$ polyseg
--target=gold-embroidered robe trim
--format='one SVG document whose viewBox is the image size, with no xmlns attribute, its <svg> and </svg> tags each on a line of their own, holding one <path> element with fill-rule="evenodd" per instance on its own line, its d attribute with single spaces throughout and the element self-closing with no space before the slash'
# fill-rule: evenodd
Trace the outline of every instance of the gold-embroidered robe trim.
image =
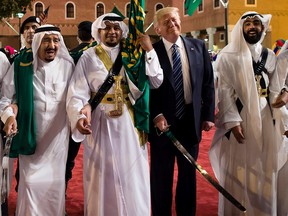
<svg viewBox="0 0 288 216">
<path fill-rule="evenodd" d="M 101 45 L 96 45 L 95 47 L 95 51 L 98 56 L 103 63 L 107 70 L 110 71 L 111 67 L 112 69 L 113 63 L 110 57 L 106 51 L 105 51 Z"/>
</svg>

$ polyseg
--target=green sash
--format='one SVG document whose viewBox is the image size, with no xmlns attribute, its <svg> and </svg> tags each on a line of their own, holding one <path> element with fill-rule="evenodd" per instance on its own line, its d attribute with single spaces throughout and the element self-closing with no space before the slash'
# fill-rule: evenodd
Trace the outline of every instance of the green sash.
<svg viewBox="0 0 288 216">
<path fill-rule="evenodd" d="M 14 59 L 14 78 L 16 95 L 16 99 L 18 106 L 18 112 L 17 116 L 18 128 L 19 133 L 13 138 L 13 140 L 10 151 L 10 157 L 16 157 L 20 154 L 25 155 L 29 155 L 34 154 L 36 147 L 36 122 L 34 112 L 34 106 L 33 83 L 33 75 L 34 75 L 32 62 L 33 58 L 32 49 L 25 49 Z"/>
</svg>

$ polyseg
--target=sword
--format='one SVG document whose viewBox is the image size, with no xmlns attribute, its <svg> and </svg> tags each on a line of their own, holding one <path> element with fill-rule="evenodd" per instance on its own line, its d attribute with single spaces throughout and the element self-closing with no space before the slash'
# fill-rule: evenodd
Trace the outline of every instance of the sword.
<svg viewBox="0 0 288 216">
<path fill-rule="evenodd" d="M 151 23 L 150 24 L 144 31 L 145 33 L 151 28 L 154 23 L 154 21 Z"/>
<path fill-rule="evenodd" d="M 5 203 L 5 202 L 8 197 L 8 175 L 9 159 L 10 149 L 12 142 L 13 137 L 18 133 L 16 131 L 15 133 L 11 133 L 11 134 L 3 138 L 6 138 L 6 143 L 5 141 L 4 147 L 2 163 L 2 167 L 3 171 L 2 176 L 1 195 L 1 204 Z"/>
<path fill-rule="evenodd" d="M 4 19 L 1 20 L 4 21 L 18 36 L 19 34 L 20 33 L 16 30 L 15 29 L 9 22 Z"/>
<path fill-rule="evenodd" d="M 244 212 L 245 213 L 246 212 L 246 208 L 238 201 L 226 190 L 211 176 L 209 175 L 207 171 L 203 169 L 189 153 L 183 146 L 175 137 L 169 129 L 169 128 L 165 131 L 163 131 L 163 132 L 172 142 L 182 154 L 196 169 L 212 186 L 216 189 L 227 199 L 235 206 L 240 210 Z"/>
</svg>

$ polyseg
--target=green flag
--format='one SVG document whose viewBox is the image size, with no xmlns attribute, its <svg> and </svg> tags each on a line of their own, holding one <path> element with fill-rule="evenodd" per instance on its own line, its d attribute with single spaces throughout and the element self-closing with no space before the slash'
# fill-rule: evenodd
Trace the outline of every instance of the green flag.
<svg viewBox="0 0 288 216">
<path fill-rule="evenodd" d="M 191 16 L 197 8 L 202 1 L 203 0 L 185 0 L 184 6 L 186 10 L 187 8 L 188 15 Z"/>
<path fill-rule="evenodd" d="M 111 12 L 116 14 L 120 16 L 121 18 L 125 19 L 125 17 L 119 10 L 116 6 L 116 4 L 111 11 Z"/>
<path fill-rule="evenodd" d="M 139 131 L 147 133 L 149 132 L 149 84 L 148 79 L 145 72 L 145 55 L 144 51 L 141 46 L 137 42 L 137 37 L 139 34 L 144 32 L 144 17 L 145 19 L 144 4 L 145 4 L 144 0 L 130 0 L 130 13 L 128 25 L 129 25 L 129 33 L 127 38 L 124 42 L 123 46 L 122 57 L 123 64 L 128 75 L 130 79 L 138 88 L 143 94 L 138 98 L 133 106 L 134 110 L 134 116 L 135 126 Z"/>
</svg>

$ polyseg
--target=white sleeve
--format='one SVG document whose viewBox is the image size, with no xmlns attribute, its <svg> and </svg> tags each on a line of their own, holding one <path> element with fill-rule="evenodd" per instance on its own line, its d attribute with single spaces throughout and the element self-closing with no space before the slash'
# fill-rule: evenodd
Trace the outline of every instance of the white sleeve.
<svg viewBox="0 0 288 216">
<path fill-rule="evenodd" d="M 283 87 L 284 87 L 287 81 L 288 69 L 288 51 L 283 53 L 277 56 L 276 67 L 276 73 L 278 74 L 280 86 Z"/>
<path fill-rule="evenodd" d="M 3 78 L 2 83 L 1 89 L 0 108 L 0 116 L 2 120 L 6 119 L 14 113 L 9 113 L 9 109 L 5 111 L 6 107 L 10 105 L 15 97 L 14 75 L 14 64 L 11 64 L 13 65 L 9 67 L 8 71 Z M 3 117 L 1 116 L 4 115 Z"/>
<path fill-rule="evenodd" d="M 146 52 L 146 74 L 149 78 L 150 84 L 150 88 L 157 88 L 162 84 L 163 80 L 163 71 L 160 65 L 160 63 L 157 55 L 155 50 L 153 49 L 148 52 Z"/>
<path fill-rule="evenodd" d="M 84 59 L 80 58 L 80 59 L 77 64 L 69 85 L 67 94 L 66 107 L 69 120 L 71 125 L 72 139 L 77 142 L 80 142 L 84 140 L 86 136 L 80 133 L 76 127 L 78 120 L 86 117 L 82 114 L 80 114 L 80 110 L 86 105 L 90 97 L 90 90 L 89 85 L 84 72 L 86 70 L 84 66 Z"/>
<path fill-rule="evenodd" d="M 7 107 L 1 114 L 1 121 L 5 124 L 7 120 L 10 116 L 15 116 L 13 112 L 13 109 L 11 107 Z"/>
<path fill-rule="evenodd" d="M 4 53 L 0 52 L 0 66 L 1 64 L 0 69 L 0 79 L 1 83 L 8 70 L 10 66 L 10 63 L 8 59 L 5 55 Z"/>
<path fill-rule="evenodd" d="M 242 122 L 242 119 L 238 111 L 238 109 L 236 105 L 236 100 L 238 97 L 238 95 L 236 95 L 234 86 L 230 79 L 225 72 L 229 71 L 229 68 L 226 67 L 226 61 L 224 62 L 223 63 L 221 59 L 218 59 L 217 66 L 215 69 L 218 73 L 218 98 L 219 96 L 218 102 L 219 100 L 218 105 L 219 111 L 217 115 L 216 121 L 217 127 L 221 127 L 227 129 L 227 130 L 232 128 L 235 126 L 240 125 L 240 122 Z"/>
</svg>

